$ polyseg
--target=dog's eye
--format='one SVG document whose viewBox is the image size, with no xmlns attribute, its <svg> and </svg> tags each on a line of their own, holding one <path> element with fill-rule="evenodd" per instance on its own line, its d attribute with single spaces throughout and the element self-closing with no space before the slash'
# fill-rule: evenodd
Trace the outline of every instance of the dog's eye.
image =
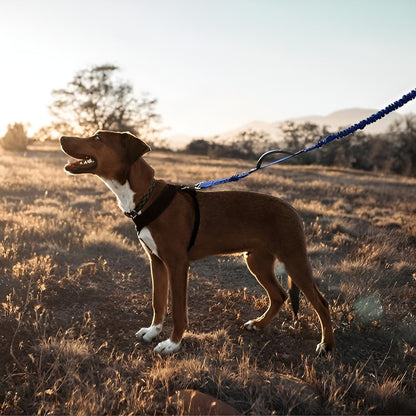
<svg viewBox="0 0 416 416">
<path fill-rule="evenodd" d="M 95 141 L 100 141 L 101 140 L 99 136 L 97 135 L 95 135 L 94 138 Z"/>
</svg>

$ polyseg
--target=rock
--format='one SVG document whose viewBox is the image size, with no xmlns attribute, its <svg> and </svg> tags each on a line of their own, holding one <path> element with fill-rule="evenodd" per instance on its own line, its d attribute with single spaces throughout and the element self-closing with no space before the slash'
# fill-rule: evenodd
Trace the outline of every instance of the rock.
<svg viewBox="0 0 416 416">
<path fill-rule="evenodd" d="M 178 390 L 174 395 L 170 396 L 168 400 L 169 405 L 173 405 L 176 409 L 178 414 L 191 415 L 208 415 L 212 416 L 227 415 L 238 415 L 240 414 L 236 409 L 224 402 L 215 398 L 215 397 L 209 395 L 192 389 Z"/>
</svg>

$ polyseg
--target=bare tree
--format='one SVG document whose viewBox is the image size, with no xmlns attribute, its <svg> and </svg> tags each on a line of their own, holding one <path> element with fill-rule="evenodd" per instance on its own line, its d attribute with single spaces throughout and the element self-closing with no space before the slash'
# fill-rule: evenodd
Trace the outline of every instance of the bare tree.
<svg viewBox="0 0 416 416">
<path fill-rule="evenodd" d="M 91 134 L 99 129 L 107 130 L 130 131 L 139 136 L 147 136 L 155 131 L 159 116 L 154 110 L 157 100 L 144 95 L 138 100 L 134 95 L 133 88 L 130 83 L 115 78 L 115 73 L 120 69 L 116 66 L 108 64 L 81 70 L 76 73 L 72 81 L 68 83 L 66 88 L 52 91 L 53 102 L 49 107 L 53 120 L 52 127 L 62 134 L 73 133 L 84 135 Z"/>
</svg>

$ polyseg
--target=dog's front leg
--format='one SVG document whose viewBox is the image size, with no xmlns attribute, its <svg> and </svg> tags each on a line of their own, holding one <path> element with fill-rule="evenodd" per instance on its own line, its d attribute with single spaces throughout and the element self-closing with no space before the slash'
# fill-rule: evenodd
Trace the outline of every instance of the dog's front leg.
<svg viewBox="0 0 416 416">
<path fill-rule="evenodd" d="M 171 288 L 172 306 L 173 328 L 170 338 L 160 343 L 155 347 L 154 351 L 163 354 L 171 354 L 178 351 L 180 348 L 182 336 L 188 325 L 187 308 L 187 289 L 189 264 L 187 263 L 168 265 L 170 286 Z"/>
<path fill-rule="evenodd" d="M 152 298 L 153 316 L 152 323 L 150 327 L 141 328 L 136 334 L 137 337 L 142 339 L 147 342 L 151 341 L 157 336 L 158 336 L 162 329 L 167 307 L 168 283 L 168 273 L 165 265 L 156 255 L 152 254 L 150 255 L 152 282 Z"/>
</svg>

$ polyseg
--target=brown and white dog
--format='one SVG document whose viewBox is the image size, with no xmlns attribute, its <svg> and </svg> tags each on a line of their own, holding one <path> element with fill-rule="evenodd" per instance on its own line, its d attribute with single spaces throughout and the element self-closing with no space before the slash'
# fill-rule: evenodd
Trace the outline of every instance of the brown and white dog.
<svg viewBox="0 0 416 416">
<path fill-rule="evenodd" d="M 259 193 L 236 191 L 209 192 L 205 191 L 189 192 L 168 185 L 162 180 L 154 180 L 154 169 L 141 157 L 151 149 L 146 143 L 129 133 L 99 131 L 89 138 L 60 137 L 62 151 L 77 160 L 65 166 L 65 171 L 71 174 L 91 173 L 97 175 L 116 195 L 120 209 L 135 219 L 139 238 L 150 259 L 153 288 L 153 319 L 150 326 L 140 329 L 135 335 L 149 342 L 160 334 L 167 308 L 169 286 L 172 301 L 173 331 L 168 339 L 159 343 L 154 350 L 159 353 L 170 354 L 179 350 L 182 337 L 188 325 L 187 310 L 187 293 L 188 271 L 191 261 L 214 255 L 244 253 L 248 268 L 268 294 L 269 304 L 267 311 L 261 316 L 250 320 L 244 325 L 247 330 L 256 330 L 266 327 L 288 297 L 275 277 L 274 265 L 277 260 L 283 263 L 290 278 L 312 304 L 321 322 L 322 338 L 316 349 L 319 355 L 334 348 L 334 339 L 328 304 L 317 288 L 307 256 L 303 226 L 297 213 L 289 204 L 277 198 Z M 147 223 L 138 226 L 136 221 L 148 216 Z M 169 199 L 161 196 L 168 194 L 171 189 Z"/>
</svg>

